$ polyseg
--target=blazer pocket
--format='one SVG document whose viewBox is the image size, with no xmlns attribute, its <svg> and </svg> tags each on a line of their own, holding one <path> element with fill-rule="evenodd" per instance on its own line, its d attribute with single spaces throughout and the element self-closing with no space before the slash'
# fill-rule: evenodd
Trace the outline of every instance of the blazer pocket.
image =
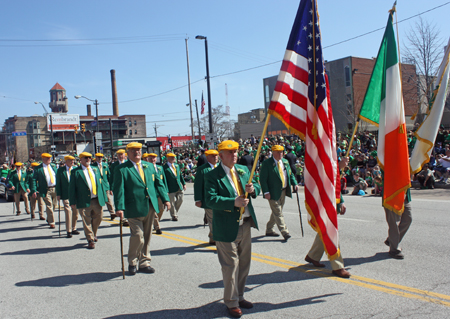
<svg viewBox="0 0 450 319">
<path fill-rule="evenodd" d="M 226 212 L 231 212 L 231 210 L 223 210 Z"/>
</svg>

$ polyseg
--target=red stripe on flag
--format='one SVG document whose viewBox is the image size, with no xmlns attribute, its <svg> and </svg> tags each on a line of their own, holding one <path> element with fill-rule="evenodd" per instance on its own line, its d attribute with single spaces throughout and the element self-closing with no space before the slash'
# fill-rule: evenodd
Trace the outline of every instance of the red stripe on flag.
<svg viewBox="0 0 450 319">
<path fill-rule="evenodd" d="M 281 67 L 281 71 L 284 71 L 290 74 L 296 79 L 306 84 L 308 83 L 308 72 L 302 68 L 301 68 L 294 64 L 290 61 L 284 60 Z"/>
<path fill-rule="evenodd" d="M 297 106 L 302 108 L 306 110 L 307 101 L 307 97 L 293 90 L 292 89 L 288 83 L 278 81 L 275 87 L 274 91 L 282 93 L 287 96 L 288 99 Z M 272 104 L 270 104 L 269 109 L 270 109 Z M 304 104 L 304 107 L 300 106 Z"/>
</svg>

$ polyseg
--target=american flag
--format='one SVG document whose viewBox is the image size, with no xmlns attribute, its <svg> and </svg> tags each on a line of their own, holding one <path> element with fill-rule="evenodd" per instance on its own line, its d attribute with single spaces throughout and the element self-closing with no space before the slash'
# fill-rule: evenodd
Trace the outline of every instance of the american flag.
<svg viewBox="0 0 450 319">
<path fill-rule="evenodd" d="M 309 215 L 309 223 L 320 235 L 323 241 L 325 249 L 330 259 L 334 259 L 339 256 L 339 243 L 336 204 L 340 199 L 339 174 L 337 162 L 335 129 L 330 100 L 328 79 L 323 62 L 321 39 L 316 0 L 302 0 L 292 29 L 283 61 L 269 109 L 269 113 L 282 121 L 290 130 L 294 131 L 306 142 L 305 163 L 305 202 Z"/>
<path fill-rule="evenodd" d="M 203 95 L 203 91 L 202 93 L 201 108 L 201 114 L 203 115 L 205 111 L 205 101 Z"/>
</svg>

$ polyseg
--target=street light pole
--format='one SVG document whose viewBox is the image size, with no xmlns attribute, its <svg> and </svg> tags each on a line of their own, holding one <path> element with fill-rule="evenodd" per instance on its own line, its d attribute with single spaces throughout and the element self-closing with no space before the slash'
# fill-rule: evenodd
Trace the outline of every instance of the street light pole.
<svg viewBox="0 0 450 319">
<path fill-rule="evenodd" d="M 205 47 L 206 67 L 207 89 L 208 99 L 208 103 L 209 123 L 209 132 L 212 136 L 213 131 L 212 112 L 211 96 L 210 83 L 209 66 L 207 38 L 206 36 L 197 35 L 195 39 L 205 40 Z"/>
<path fill-rule="evenodd" d="M 97 127 L 96 132 L 99 132 L 99 126 L 98 109 L 98 101 L 97 99 L 93 100 L 88 98 L 84 96 L 77 95 L 73 97 L 77 98 L 75 99 L 84 98 L 94 103 L 96 107 L 96 122 Z M 97 151 L 97 146 L 96 137 L 95 139 L 93 135 L 92 138 L 93 136 L 94 149 L 94 153 L 98 152 Z M 92 136 L 92 132 L 91 130 L 91 134 Z"/>
</svg>

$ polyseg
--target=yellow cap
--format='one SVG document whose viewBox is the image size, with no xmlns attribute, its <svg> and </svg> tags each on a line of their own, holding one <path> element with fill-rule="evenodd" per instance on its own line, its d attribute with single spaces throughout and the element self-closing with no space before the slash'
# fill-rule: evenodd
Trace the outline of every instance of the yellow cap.
<svg viewBox="0 0 450 319">
<path fill-rule="evenodd" d="M 216 150 L 209 150 L 205 151 L 205 154 L 206 156 L 211 155 L 218 155 L 218 151 Z"/>
<path fill-rule="evenodd" d="M 51 154 L 47 153 L 42 153 L 41 156 L 43 158 L 50 158 L 53 156 Z"/>
<path fill-rule="evenodd" d="M 223 150 L 236 150 L 239 148 L 239 144 L 236 142 L 232 140 L 228 140 L 221 142 L 218 146 L 218 150 L 219 152 Z"/>
<path fill-rule="evenodd" d="M 148 153 L 144 153 L 141 157 L 143 158 L 141 159 L 144 159 L 150 155 Z"/>
<path fill-rule="evenodd" d="M 74 160 L 76 159 L 72 156 L 70 155 L 68 155 L 64 157 L 64 161 L 65 159 L 66 161 L 69 160 Z"/>
<path fill-rule="evenodd" d="M 35 162 L 31 163 L 32 168 L 33 167 L 36 167 L 40 165 L 39 163 Z"/>
<path fill-rule="evenodd" d="M 102 157 L 105 156 L 101 153 L 97 153 L 96 152 L 95 157 Z"/>
<path fill-rule="evenodd" d="M 168 153 L 167 152 L 166 157 L 176 157 L 176 155 L 172 153 Z"/>
<path fill-rule="evenodd" d="M 24 164 L 20 162 L 16 162 L 15 165 L 16 166 L 21 166 Z"/>
<path fill-rule="evenodd" d="M 273 145 L 271 149 L 273 151 L 284 151 L 284 147 L 280 145 Z"/>
<path fill-rule="evenodd" d="M 132 149 L 142 149 L 142 144 L 140 143 L 134 142 L 130 142 L 132 143 L 127 144 L 126 148 L 127 150 Z"/>
<path fill-rule="evenodd" d="M 79 158 L 88 157 L 92 157 L 92 154 L 87 152 L 81 152 L 83 153 L 79 154 Z"/>
<path fill-rule="evenodd" d="M 146 155 L 150 156 L 157 157 L 158 155 L 154 153 L 149 153 Z"/>
<path fill-rule="evenodd" d="M 118 154 L 124 154 L 125 152 L 125 150 L 124 149 L 120 149 L 115 153 Z"/>
</svg>

